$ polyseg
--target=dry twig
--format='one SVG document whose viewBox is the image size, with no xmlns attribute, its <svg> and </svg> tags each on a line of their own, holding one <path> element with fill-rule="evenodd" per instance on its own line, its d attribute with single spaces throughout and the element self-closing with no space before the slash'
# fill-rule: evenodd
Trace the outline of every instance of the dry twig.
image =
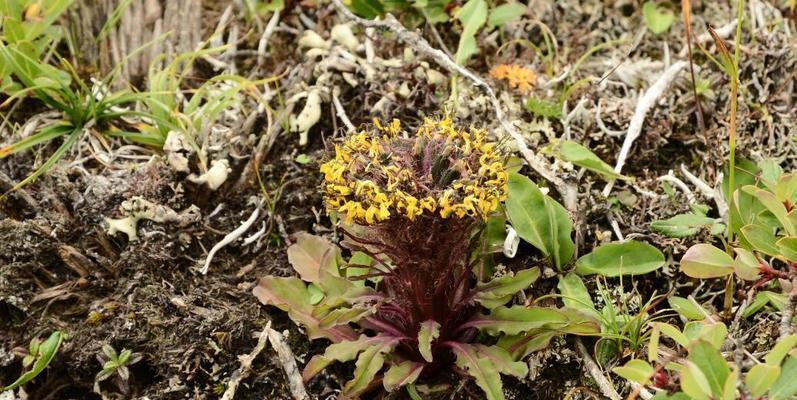
<svg viewBox="0 0 797 400">
<path fill-rule="evenodd" d="M 241 381 L 247 377 L 248 377 L 251 372 L 251 367 L 254 360 L 264 349 L 271 329 L 271 321 L 269 321 L 259 336 L 258 341 L 254 349 L 248 355 L 239 356 L 239 360 L 241 365 L 232 375 L 220 400 L 232 400 Z"/>
<path fill-rule="evenodd" d="M 602 371 L 594 361 L 590 355 L 588 350 L 581 340 L 580 338 L 576 338 L 576 346 L 580 356 L 584 362 L 585 367 L 600 389 L 603 395 L 612 400 L 622 400 L 620 395 L 604 375 Z"/>
<path fill-rule="evenodd" d="M 268 337 L 270 343 L 277 353 L 280 362 L 288 378 L 289 388 L 293 398 L 296 400 L 304 400 L 309 398 L 304 386 L 302 377 L 299 371 L 292 351 L 283 339 L 283 335 L 274 330 L 269 328 Z"/>
<path fill-rule="evenodd" d="M 617 173 L 621 172 L 634 142 L 640 136 L 646 115 L 662 95 L 668 86 L 687 65 L 686 61 L 678 61 L 670 66 L 658 79 L 640 98 L 638 102 L 633 116 L 629 124 L 628 130 L 614 169 Z M 603 195 L 608 197 L 615 181 L 610 181 L 604 188 Z"/>
</svg>

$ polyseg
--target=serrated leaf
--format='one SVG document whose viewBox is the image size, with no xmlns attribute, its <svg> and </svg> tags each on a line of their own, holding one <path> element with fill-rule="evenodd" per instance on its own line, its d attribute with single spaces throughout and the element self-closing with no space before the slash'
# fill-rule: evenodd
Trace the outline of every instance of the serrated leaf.
<svg viewBox="0 0 797 400">
<path fill-rule="evenodd" d="M 296 242 L 288 248 L 287 253 L 289 262 L 301 277 L 304 281 L 316 283 L 323 288 L 320 277 L 321 270 L 326 271 L 335 277 L 339 277 L 338 262 L 340 258 L 340 252 L 339 248 L 323 238 L 304 232 L 295 233 Z"/>
<path fill-rule="evenodd" d="M 530 354 L 548 347 L 552 338 L 559 334 L 558 332 L 544 330 L 540 330 L 521 335 L 502 335 L 496 345 L 506 350 L 511 354 L 513 359 L 517 361 L 523 359 Z"/>
<path fill-rule="evenodd" d="M 667 236 L 681 238 L 698 234 L 701 228 L 709 227 L 714 224 L 715 219 L 707 217 L 703 215 L 693 214 L 680 214 L 665 220 L 653 221 L 650 225 L 653 230 Z"/>
<path fill-rule="evenodd" d="M 344 362 L 354 360 L 358 354 L 368 347 L 374 345 L 373 341 L 365 335 L 361 335 L 357 340 L 348 340 L 333 344 L 327 347 L 323 355 L 316 355 L 307 363 L 301 375 L 306 382 L 333 362 Z"/>
<path fill-rule="evenodd" d="M 279 277 L 267 276 L 260 279 L 257 286 L 253 289 L 253 293 L 261 303 L 277 307 L 286 312 L 294 322 L 307 328 L 307 333 L 310 339 L 314 339 L 323 337 L 335 342 L 340 342 L 344 340 L 354 340 L 357 336 L 351 328 L 345 325 L 335 326 L 328 329 L 323 329 L 319 326 L 320 320 L 314 313 L 314 306 L 312 302 L 312 294 L 308 291 L 307 286 L 302 280 L 292 277 Z"/>
<path fill-rule="evenodd" d="M 401 363 L 391 366 L 384 375 L 383 382 L 385 389 L 389 392 L 401 387 L 414 383 L 420 375 L 424 367 L 423 363 L 411 361 L 405 361 Z"/>
<path fill-rule="evenodd" d="M 673 12 L 667 9 L 659 8 L 653 1 L 648 1 L 643 6 L 643 14 L 645 23 L 651 32 L 658 35 L 667 31 L 675 20 L 675 17 Z"/>
<path fill-rule="evenodd" d="M 539 278 L 540 274 L 539 268 L 536 267 L 519 271 L 513 275 L 506 275 L 493 279 L 489 282 L 477 284 L 476 291 L 474 299 L 487 308 L 492 309 L 504 305 L 511 300 L 513 296 L 522 290 L 529 288 L 531 284 Z"/>
<path fill-rule="evenodd" d="M 430 363 L 433 362 L 432 346 L 432 342 L 440 336 L 440 324 L 433 320 L 429 320 L 422 323 L 418 333 L 418 348 L 420 353 L 425 360 Z"/>
<path fill-rule="evenodd" d="M 681 271 L 690 277 L 703 279 L 721 277 L 729 275 L 734 272 L 734 260 L 725 252 L 709 244 L 700 244 L 690 247 L 681 259 L 680 266 Z"/>
<path fill-rule="evenodd" d="M 543 328 L 563 332 L 572 327 L 578 326 L 582 331 L 593 332 L 600 331 L 597 322 L 593 319 L 583 314 L 577 314 L 551 308 L 515 306 L 509 308 L 501 306 L 495 309 L 488 315 L 478 315 L 463 325 L 467 327 L 473 327 L 484 331 L 493 336 L 497 336 L 502 333 L 508 335 L 519 335 L 537 329 Z"/>
<path fill-rule="evenodd" d="M 572 225 L 567 211 L 559 204 L 548 196 L 544 195 L 534 183 L 525 176 L 512 172 L 509 176 L 509 195 L 506 201 L 506 211 L 512 225 L 522 239 L 531 244 L 550 258 L 554 266 L 559 270 L 572 258 L 574 251 L 574 244 L 571 237 Z"/>
<path fill-rule="evenodd" d="M 766 364 L 756 364 L 748 371 L 745 377 L 745 384 L 753 396 L 757 398 L 762 396 L 767 393 L 767 392 L 777 380 L 780 374 L 780 367 Z"/>
<path fill-rule="evenodd" d="M 346 383 L 343 389 L 342 394 L 346 396 L 358 396 L 360 392 L 366 389 L 383 366 L 385 361 L 385 354 L 390 352 L 398 344 L 399 340 L 394 337 L 389 339 L 384 339 L 364 349 L 360 354 L 355 364 L 354 378 Z"/>
<path fill-rule="evenodd" d="M 488 22 L 488 26 L 491 28 L 495 28 L 520 18 L 526 10 L 526 6 L 520 3 L 513 2 L 509 3 L 503 4 L 494 8 L 490 14 Z"/>
<path fill-rule="evenodd" d="M 558 156 L 562 159 L 575 165 L 599 174 L 604 177 L 612 179 L 632 179 L 618 173 L 608 164 L 602 160 L 589 149 L 575 142 L 566 140 L 561 142 L 558 147 Z"/>
<path fill-rule="evenodd" d="M 599 246 L 590 253 L 578 259 L 576 263 L 576 273 L 583 275 L 598 274 L 608 277 L 616 277 L 624 275 L 640 275 L 654 271 L 662 266 L 665 262 L 664 255 L 656 248 L 646 243 L 633 241 L 618 243 L 611 243 Z"/>
<path fill-rule="evenodd" d="M 643 385 L 647 384 L 654 373 L 654 368 L 648 363 L 639 359 L 632 359 L 623 366 L 613 368 L 612 371 L 616 374 L 624 378 L 629 381 Z"/>
</svg>

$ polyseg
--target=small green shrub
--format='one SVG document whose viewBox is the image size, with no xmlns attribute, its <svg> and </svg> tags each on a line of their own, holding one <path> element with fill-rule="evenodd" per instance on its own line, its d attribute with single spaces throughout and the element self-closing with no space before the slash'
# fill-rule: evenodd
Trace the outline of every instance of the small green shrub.
<svg viewBox="0 0 797 400">
<path fill-rule="evenodd" d="M 648 360 L 632 359 L 623 366 L 612 369 L 615 373 L 632 382 L 653 387 L 659 390 L 654 399 L 667 399 L 700 400 L 745 398 L 744 392 L 757 399 L 780 400 L 793 399 L 797 392 L 797 383 L 794 378 L 797 374 L 797 334 L 783 337 L 764 357 L 762 362 L 754 358 L 751 368 L 725 360 L 720 350 L 728 335 L 727 327 L 722 323 L 708 320 L 687 322 L 682 331 L 666 323 L 655 323 L 648 350 Z M 660 357 L 660 346 L 663 339 L 674 341 L 676 354 L 687 354 L 673 358 Z"/>
</svg>

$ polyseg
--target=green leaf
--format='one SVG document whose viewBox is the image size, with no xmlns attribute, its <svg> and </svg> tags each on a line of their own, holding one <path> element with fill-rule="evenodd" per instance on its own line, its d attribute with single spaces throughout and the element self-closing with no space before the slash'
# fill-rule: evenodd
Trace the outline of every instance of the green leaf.
<svg viewBox="0 0 797 400">
<path fill-rule="evenodd" d="M 781 255 L 787 259 L 792 262 L 797 263 L 797 237 L 784 237 L 779 239 L 776 243 Z"/>
<path fill-rule="evenodd" d="M 779 250 L 776 244 L 777 239 L 771 228 L 758 224 L 748 224 L 741 228 L 741 234 L 753 247 L 756 250 L 767 255 L 775 257 L 779 255 Z"/>
<path fill-rule="evenodd" d="M 2 388 L 0 392 L 12 390 L 22 386 L 37 377 L 49 364 L 55 356 L 59 349 L 63 341 L 67 338 L 66 334 L 59 331 L 55 331 L 43 342 L 39 346 L 37 355 L 34 363 L 32 369 L 24 373 L 15 381 L 9 385 Z"/>
<path fill-rule="evenodd" d="M 19 152 L 39 144 L 47 142 L 70 133 L 74 130 L 74 127 L 68 124 L 56 123 L 43 128 L 36 133 L 0 149 L 0 158 Z"/>
<path fill-rule="evenodd" d="M 558 157 L 577 166 L 578 166 L 612 179 L 632 179 L 616 172 L 610 165 L 606 163 L 597 156 L 589 149 L 575 142 L 565 140 L 560 143 L 558 147 Z"/>
<path fill-rule="evenodd" d="M 455 12 L 455 17 L 463 24 L 463 29 L 455 57 L 457 64 L 462 65 L 474 54 L 478 51 L 475 35 L 487 19 L 488 6 L 485 0 L 470 0 Z"/>
<path fill-rule="evenodd" d="M 344 362 L 354 360 L 358 354 L 368 347 L 374 345 L 373 341 L 365 335 L 361 335 L 357 340 L 346 340 L 328 346 L 323 355 L 315 355 L 306 365 L 302 373 L 303 378 L 306 382 L 333 362 Z"/>
<path fill-rule="evenodd" d="M 430 363 L 433 362 L 432 346 L 432 342 L 440 336 L 440 324 L 433 320 L 427 320 L 421 324 L 418 334 L 418 348 L 420 353 L 425 360 Z"/>
<path fill-rule="evenodd" d="M 596 318 L 599 318 L 599 314 L 595 308 L 593 301 L 581 277 L 571 271 L 568 275 L 560 276 L 557 287 L 559 290 L 565 306 L 581 311 Z"/>
<path fill-rule="evenodd" d="M 580 331 L 589 332 L 599 332 L 599 327 L 595 320 L 582 314 L 569 313 L 564 310 L 559 310 L 551 308 L 515 306 L 509 308 L 501 306 L 495 309 L 488 315 L 476 316 L 462 326 L 467 327 L 473 327 L 484 331 L 493 336 L 497 336 L 502 333 L 508 335 L 519 335 L 537 329 L 543 328 L 563 332 L 578 326 Z"/>
<path fill-rule="evenodd" d="M 777 380 L 780 374 L 780 367 L 766 364 L 756 364 L 748 371 L 745 377 L 745 384 L 755 398 L 760 397 L 767 393 L 767 392 Z"/>
<path fill-rule="evenodd" d="M 791 350 L 797 347 L 797 334 L 791 334 L 793 335 L 788 335 L 780 339 L 770 351 L 765 358 L 765 363 L 774 366 L 778 366 Z"/>
<path fill-rule="evenodd" d="M 562 106 L 560 103 L 534 97 L 530 97 L 525 103 L 525 107 L 528 112 L 537 117 L 542 117 L 548 119 L 560 120 L 562 117 Z"/>
<path fill-rule="evenodd" d="M 742 316 L 746 318 L 753 315 L 769 303 L 778 310 L 782 310 L 784 308 L 786 301 L 786 296 L 782 294 L 769 291 L 760 291 L 756 296 L 744 312 Z"/>
<path fill-rule="evenodd" d="M 788 217 L 788 211 L 782 201 L 778 200 L 774 193 L 767 190 L 757 188 L 757 187 L 751 185 L 743 188 L 743 190 L 753 196 L 770 211 L 790 236 L 797 236 L 797 230 Z"/>
<path fill-rule="evenodd" d="M 655 330 L 658 330 L 662 334 L 672 339 L 682 347 L 688 347 L 690 340 L 679 329 L 674 326 L 670 324 L 664 323 L 653 323 L 652 325 Z"/>
<path fill-rule="evenodd" d="M 341 257 L 339 248 L 323 238 L 304 232 L 299 232 L 295 234 L 296 242 L 287 249 L 288 260 L 303 280 L 318 284 L 320 287 L 325 288 L 320 276 L 322 270 L 327 272 L 336 277 L 340 276 L 338 268 L 338 263 Z"/>
<path fill-rule="evenodd" d="M 488 22 L 488 26 L 492 29 L 503 25 L 519 18 L 526 12 L 526 6 L 520 3 L 511 2 L 500 5 L 494 8 L 490 14 Z"/>
<path fill-rule="evenodd" d="M 506 304 L 517 293 L 530 287 L 532 283 L 538 279 L 540 275 L 539 268 L 536 267 L 519 271 L 513 275 L 506 275 L 493 279 L 489 282 L 477 284 L 476 291 L 474 299 L 487 308 L 492 309 Z"/>
<path fill-rule="evenodd" d="M 598 247 L 590 253 L 578 259 L 576 263 L 576 273 L 583 275 L 598 274 L 608 277 L 616 277 L 624 275 L 640 275 L 654 271 L 662 266 L 665 262 L 664 255 L 656 248 L 646 243 L 633 241 L 618 243 L 610 243 Z"/>
<path fill-rule="evenodd" d="M 521 360 L 530 354 L 548 347 L 552 338 L 559 334 L 558 332 L 545 330 L 545 329 L 531 332 L 521 335 L 505 335 L 501 337 L 496 345 L 508 351 L 514 360 Z"/>
<path fill-rule="evenodd" d="M 344 340 L 353 340 L 357 337 L 352 328 L 346 325 L 335 326 L 327 329 L 320 328 L 320 319 L 314 314 L 315 308 L 312 301 L 313 295 L 308 291 L 307 286 L 302 280 L 292 277 L 279 277 L 267 276 L 260 279 L 257 286 L 253 289 L 253 293 L 261 303 L 277 307 L 286 312 L 295 323 L 306 326 L 309 339 L 326 338 L 334 342 L 340 342 Z"/>
<path fill-rule="evenodd" d="M 734 260 L 725 252 L 709 244 L 697 244 L 688 249 L 682 258 L 680 264 L 681 271 L 690 277 L 702 279 L 720 277 L 729 275 L 734 272 Z"/>
<path fill-rule="evenodd" d="M 398 388 L 414 383 L 420 375 L 424 367 L 423 363 L 411 361 L 405 361 L 398 364 L 395 364 L 390 367 L 384 375 L 383 384 L 386 390 L 390 392 Z"/>
<path fill-rule="evenodd" d="M 653 221 L 650 225 L 652 230 L 663 234 L 670 237 L 674 237 L 678 238 L 691 236 L 697 234 L 701 228 L 712 226 L 715 220 L 706 216 L 705 215 L 691 214 L 680 214 L 665 220 L 661 220 Z"/>
<path fill-rule="evenodd" d="M 653 1 L 648 1 L 643 6 L 643 14 L 645 23 L 652 33 L 657 35 L 666 32 L 671 26 L 675 19 L 674 13 L 670 10 L 657 7 Z"/>
<path fill-rule="evenodd" d="M 383 366 L 385 361 L 385 354 L 391 352 L 400 341 L 396 338 L 382 339 L 375 344 L 366 348 L 359 356 L 355 365 L 354 378 L 346 383 L 342 392 L 343 396 L 359 397 L 360 392 L 366 389 Z"/>
<path fill-rule="evenodd" d="M 769 400 L 780 400 L 793 399 L 795 394 L 797 394 L 797 379 L 794 378 L 797 376 L 797 357 L 793 356 L 789 356 L 781 367 L 781 373 L 778 379 L 769 391 Z"/>
<path fill-rule="evenodd" d="M 553 265 L 559 270 L 572 258 L 574 251 L 574 244 L 571 237 L 572 225 L 567 212 L 560 204 L 542 193 L 538 187 L 528 178 L 516 173 L 510 173 L 509 178 L 509 195 L 506 201 L 506 211 L 512 225 L 522 239 L 536 247 L 552 260 Z"/>
<path fill-rule="evenodd" d="M 686 361 L 680 371 L 681 379 L 681 389 L 694 400 L 711 400 L 712 394 L 710 385 L 705 375 L 696 364 L 690 361 Z"/>
<path fill-rule="evenodd" d="M 364 18 L 369 19 L 373 19 L 379 16 L 384 15 L 385 11 L 382 3 L 378 0 L 351 0 L 351 3 L 349 7 L 352 11 L 354 13 Z"/>
<path fill-rule="evenodd" d="M 721 355 L 718 349 L 708 342 L 701 339 L 689 349 L 689 360 L 693 362 L 703 373 L 709 385 L 711 394 L 718 397 L 722 395 L 725 383 L 728 376 L 731 372 L 730 368 Z M 719 340 L 724 341 L 725 335 Z"/>
<path fill-rule="evenodd" d="M 742 248 L 733 248 L 737 255 L 734 261 L 734 271 L 739 278 L 746 280 L 757 280 L 760 274 L 760 270 L 759 261 L 755 255 L 751 252 Z"/>
<path fill-rule="evenodd" d="M 613 372 L 629 381 L 639 383 L 637 384 L 646 385 L 655 372 L 653 367 L 648 363 L 643 360 L 637 359 L 633 359 L 621 367 L 616 367 L 612 369 Z"/>
<path fill-rule="evenodd" d="M 767 158 L 759 162 L 758 166 L 761 172 L 761 176 L 762 180 L 768 187 L 773 188 L 775 184 L 780 178 L 784 172 L 777 161 L 771 158 Z"/>
<path fill-rule="evenodd" d="M 345 276 L 350 279 L 366 275 L 372 272 L 371 266 L 373 265 L 374 261 L 370 256 L 365 253 L 358 251 L 354 251 L 348 261 L 345 270 Z M 351 280 L 353 285 L 363 287 L 365 284 L 366 279 Z M 366 278 L 373 282 L 377 282 L 381 280 L 381 277 L 376 277 Z"/>
<path fill-rule="evenodd" d="M 710 314 L 693 300 L 677 296 L 673 296 L 668 299 L 671 308 L 682 316 L 690 320 L 703 320 Z"/>
<path fill-rule="evenodd" d="M 338 326 L 344 326 L 351 322 L 356 322 L 363 318 L 373 314 L 376 309 L 372 306 L 368 306 L 356 305 L 349 307 L 346 301 L 339 297 L 339 300 L 330 302 L 331 304 L 323 303 L 314 307 L 313 311 L 313 315 L 317 320 L 318 329 L 329 329 Z M 372 289 L 367 288 L 368 292 Z"/>
<path fill-rule="evenodd" d="M 793 172 L 786 174 L 782 175 L 775 186 L 773 191 L 777 197 L 780 202 L 784 202 L 789 201 L 794 203 L 795 197 L 797 193 L 797 173 Z"/>
<path fill-rule="evenodd" d="M 737 387 L 739 382 L 739 370 L 734 370 L 728 377 L 724 383 L 722 400 L 736 400 L 738 391 Z"/>
<path fill-rule="evenodd" d="M 312 305 L 316 305 L 320 303 L 325 297 L 325 293 L 323 291 L 319 286 L 314 283 L 307 284 L 307 290 L 310 296 L 310 302 Z"/>
<path fill-rule="evenodd" d="M 715 349 L 719 349 L 722 345 L 727 335 L 727 327 L 722 322 L 710 322 L 712 321 L 707 319 L 703 321 L 690 321 L 685 324 L 683 329 L 683 333 L 689 341 L 694 341 L 701 340 L 706 343 L 711 344 Z"/>
<path fill-rule="evenodd" d="M 303 153 L 296 156 L 295 160 L 298 164 L 305 165 L 311 162 L 312 160 L 312 158 L 311 158 L 305 154 L 304 155 Z"/>
<path fill-rule="evenodd" d="M 500 373 L 509 374 L 521 378 L 529 372 L 525 363 L 513 361 L 510 355 L 504 350 L 495 346 L 475 345 L 453 342 L 450 345 L 456 356 L 456 365 L 474 378 L 477 384 L 485 393 L 487 400 L 503 400 L 504 396 L 501 382 Z"/>
</svg>

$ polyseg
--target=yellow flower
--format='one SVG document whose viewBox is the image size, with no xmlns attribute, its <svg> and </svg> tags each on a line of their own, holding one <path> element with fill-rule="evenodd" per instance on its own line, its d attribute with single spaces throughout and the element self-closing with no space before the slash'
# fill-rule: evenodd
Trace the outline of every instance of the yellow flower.
<svg viewBox="0 0 797 400">
<path fill-rule="evenodd" d="M 423 215 L 447 218 L 487 218 L 506 197 L 508 176 L 504 164 L 504 156 L 492 143 L 486 143 L 486 131 L 479 129 L 458 129 L 449 117 L 438 120 L 426 118 L 413 137 L 401 133 L 401 122 L 395 119 L 387 124 L 374 120 L 375 131 L 365 131 L 352 135 L 340 145 L 335 147 L 335 157 L 320 166 L 320 171 L 324 177 L 324 193 L 327 210 L 336 210 L 345 216 L 346 223 L 375 224 L 393 218 L 406 218 L 412 221 Z"/>
</svg>

